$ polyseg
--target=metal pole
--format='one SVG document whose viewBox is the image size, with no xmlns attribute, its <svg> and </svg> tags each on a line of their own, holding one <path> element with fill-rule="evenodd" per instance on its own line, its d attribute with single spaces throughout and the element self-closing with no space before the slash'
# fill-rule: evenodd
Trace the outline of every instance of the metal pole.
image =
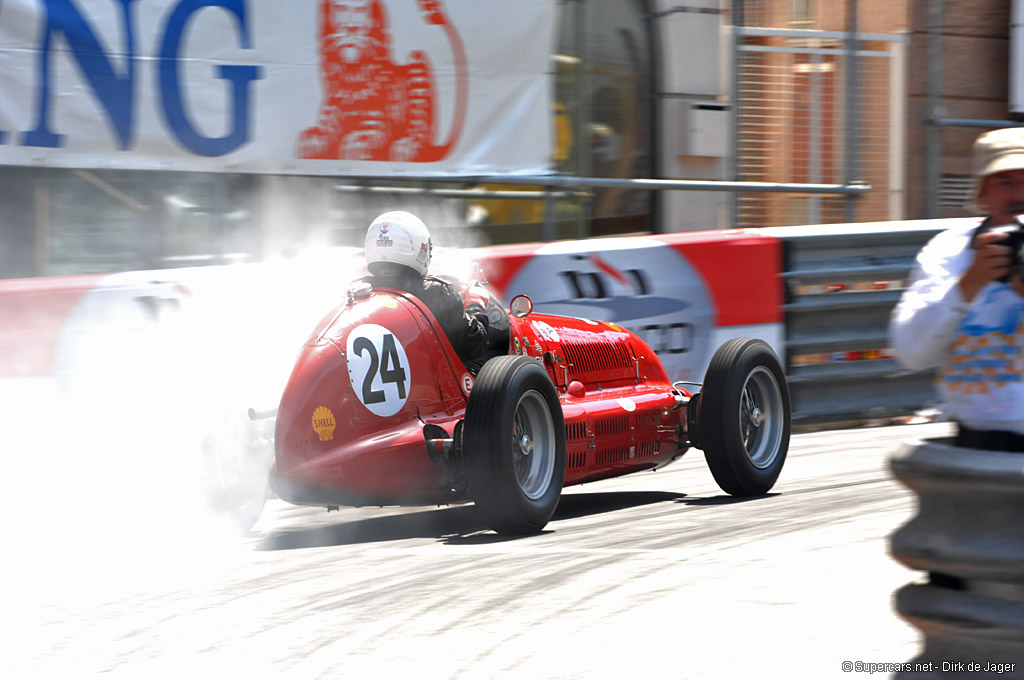
<svg viewBox="0 0 1024 680">
<path fill-rule="evenodd" d="M 856 157 L 860 134 L 860 125 L 857 102 L 858 89 L 857 74 L 858 27 L 857 20 L 857 0 L 847 0 L 848 17 L 846 45 L 847 49 L 846 60 L 845 98 L 844 173 L 844 183 L 848 185 L 855 181 L 858 170 Z M 855 202 L 851 196 L 844 203 L 845 222 L 849 223 L 855 221 Z"/>
<path fill-rule="evenodd" d="M 217 248 L 218 264 L 225 264 L 229 263 L 227 256 L 230 251 L 227 234 L 227 224 L 225 216 L 228 211 L 228 186 L 229 176 L 220 174 L 215 181 L 214 210 L 214 221 L 216 237 L 218 244 Z"/>
<path fill-rule="evenodd" d="M 542 241 L 549 243 L 555 241 L 557 236 L 555 225 L 555 200 L 556 192 L 552 191 L 547 187 L 544 193 L 543 204 L 544 208 L 543 213 Z M 564 191 L 559 193 L 564 196 Z"/>
<path fill-rule="evenodd" d="M 821 72 L 818 67 L 823 63 L 823 57 L 816 53 L 811 57 L 812 69 L 810 76 L 810 106 L 811 112 L 810 121 L 809 160 L 809 182 L 820 183 L 822 179 L 822 156 L 823 152 L 822 135 L 822 79 Z M 822 201 L 819 195 L 813 195 L 809 198 L 810 210 L 808 214 L 810 224 L 822 224 L 821 210 L 822 206 Z"/>
<path fill-rule="evenodd" d="M 889 139 L 890 148 L 888 173 L 889 177 L 889 192 L 887 214 L 889 219 L 894 221 L 906 219 L 906 182 L 905 169 L 906 147 L 906 58 L 909 35 L 905 33 L 902 40 L 892 44 L 893 52 L 889 76 L 890 80 Z"/>
<path fill-rule="evenodd" d="M 1010 127 L 1018 127 L 1024 125 L 1024 122 L 1011 120 L 981 119 L 943 118 L 938 118 L 933 121 L 940 127 L 969 127 L 991 129 L 998 129 Z"/>
<path fill-rule="evenodd" d="M 1021 68 L 1024 64 L 1024 0 L 1013 0 L 1011 8 L 1010 30 L 1009 71 L 1009 116 L 1016 120 L 1024 119 L 1024 73 Z"/>
<path fill-rule="evenodd" d="M 740 166 L 740 131 L 741 109 L 740 84 L 741 72 L 741 46 L 742 38 L 740 29 L 744 26 L 744 0 L 732 0 L 733 30 L 732 98 L 731 163 L 731 176 L 735 182 L 741 181 Z M 734 192 L 730 195 L 729 204 L 729 222 L 732 229 L 739 229 L 739 194 Z"/>
<path fill-rule="evenodd" d="M 50 204 L 51 195 L 48 174 L 37 170 L 34 186 L 35 228 L 35 261 L 34 276 L 50 276 L 52 272 L 51 235 L 52 230 Z"/>
<path fill-rule="evenodd" d="M 576 191 L 583 187 L 614 188 L 640 190 L 688 190 L 742 192 L 772 192 L 816 194 L 859 195 L 866 193 L 871 187 L 863 183 L 855 182 L 847 185 L 837 184 L 783 183 L 759 182 L 740 182 L 704 180 L 627 179 L 623 178 L 591 177 L 575 177 L 552 175 L 530 175 L 528 176 L 485 176 L 463 177 L 464 181 L 476 183 L 499 184 L 532 184 L 544 186 L 561 187 Z"/>
<path fill-rule="evenodd" d="M 579 103 L 577 122 L 577 136 L 575 141 L 578 149 L 578 173 L 588 177 L 591 173 L 591 156 L 590 133 L 592 118 L 591 64 L 589 45 L 587 40 L 588 30 L 588 8 L 592 3 L 577 0 L 576 44 L 579 55 L 578 71 Z M 577 238 L 585 238 L 591 235 L 590 223 L 594 202 L 584 197 L 580 203 Z"/>
<path fill-rule="evenodd" d="M 557 199 L 575 197 L 579 192 L 566 191 L 552 192 L 548 190 L 525 190 L 521 191 L 511 190 L 455 189 L 440 188 L 436 189 L 427 186 L 413 187 L 403 186 L 334 185 L 334 189 L 339 192 L 356 193 L 406 195 L 462 199 L 543 200 L 549 197 Z"/>
<path fill-rule="evenodd" d="M 939 217 L 938 195 L 940 179 L 942 146 L 940 121 L 943 111 L 942 101 L 943 57 L 942 33 L 944 18 L 944 9 L 943 0 L 930 0 L 928 9 L 929 15 L 927 95 L 927 121 L 925 164 L 925 218 L 932 219 Z"/>
</svg>

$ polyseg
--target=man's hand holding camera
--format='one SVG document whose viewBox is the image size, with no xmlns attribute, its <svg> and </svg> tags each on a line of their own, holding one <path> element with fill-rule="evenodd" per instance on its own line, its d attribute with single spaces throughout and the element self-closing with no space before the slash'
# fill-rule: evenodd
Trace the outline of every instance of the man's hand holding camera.
<svg viewBox="0 0 1024 680">
<path fill-rule="evenodd" d="M 1013 246 L 1019 240 L 1012 238 L 1008 231 L 995 229 L 979 232 L 974 241 L 975 256 L 972 264 L 960 279 L 959 284 L 965 301 L 970 302 L 988 283 L 998 280 L 1009 280 L 1016 294 L 1024 297 L 1024 285 L 1018 267 L 1013 267 L 1019 258 Z"/>
<path fill-rule="evenodd" d="M 971 245 L 975 252 L 972 264 L 960 279 L 960 287 L 965 300 L 969 302 L 991 281 L 1010 282 L 1018 296 L 1024 297 L 1024 283 L 1021 271 L 1021 255 L 1024 244 L 1024 224 L 1019 216 L 1024 215 L 1024 168 L 1020 165 L 1024 157 L 1024 148 L 1020 147 L 1020 130 L 1005 130 L 990 134 L 995 139 L 986 143 L 984 134 L 979 140 L 980 150 L 976 149 L 978 188 L 975 206 L 987 212 L 988 218 L 975 236 Z"/>
</svg>

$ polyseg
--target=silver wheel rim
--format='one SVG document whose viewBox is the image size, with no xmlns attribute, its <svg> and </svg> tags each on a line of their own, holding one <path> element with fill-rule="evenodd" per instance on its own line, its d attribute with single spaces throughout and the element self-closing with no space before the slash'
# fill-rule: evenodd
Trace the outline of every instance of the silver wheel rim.
<svg viewBox="0 0 1024 680">
<path fill-rule="evenodd" d="M 783 401 L 778 381 L 772 372 L 764 366 L 757 366 L 748 373 L 741 394 L 739 409 L 739 422 L 741 439 L 747 456 L 753 466 L 759 469 L 766 469 L 774 463 L 779 454 L 783 432 Z"/>
<path fill-rule="evenodd" d="M 529 500 L 536 501 L 543 497 L 550 487 L 555 465 L 555 441 L 553 420 L 543 395 L 535 390 L 530 390 L 521 396 L 516 406 L 514 417 L 512 443 L 513 469 L 518 483 L 523 493 Z"/>
</svg>

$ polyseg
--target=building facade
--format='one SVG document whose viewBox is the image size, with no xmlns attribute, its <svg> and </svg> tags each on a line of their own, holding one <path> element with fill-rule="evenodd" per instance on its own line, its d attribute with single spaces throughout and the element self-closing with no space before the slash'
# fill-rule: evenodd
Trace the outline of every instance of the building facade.
<svg viewBox="0 0 1024 680">
<path fill-rule="evenodd" d="M 839 3 L 822 0 L 552 0 L 549 130 L 529 130 L 518 140 L 550 139 L 549 170 L 561 178 L 582 178 L 578 185 L 554 186 L 489 176 L 420 176 L 414 171 L 367 173 L 250 171 L 227 162 L 208 171 L 119 167 L 120 149 L 97 157 L 90 166 L 60 167 L 43 158 L 11 155 L 31 126 L 10 113 L 17 107 L 0 107 L 0 278 L 48 276 L 257 261 L 307 248 L 360 244 L 363 230 L 376 213 L 396 207 L 421 212 L 436 231 L 440 245 L 456 246 L 744 227 L 896 220 L 969 215 L 971 143 L 984 128 L 1009 124 L 1014 40 L 1011 17 L 1024 0 L 848 0 Z M 68 3 L 20 1 L 40 18 L 33 30 L 21 30 L 9 1 L 0 12 L 0 54 L 21 54 L 25 36 L 53 36 L 53 66 L 65 81 L 82 81 L 72 95 L 93 103 L 83 109 L 86 128 L 101 136 L 114 136 L 104 124 L 117 96 L 97 87 L 96 75 L 84 75 L 87 49 L 65 50 L 60 42 L 93 35 L 100 46 L 117 45 L 123 38 L 106 0 L 81 0 L 82 22 L 65 14 Z M 647 189 L 589 184 L 587 178 L 763 182 L 785 186 L 774 192 Z M 413 0 L 366 0 L 352 4 L 396 13 L 417 11 Z M 0 76 L 0 94 L 6 102 L 35 100 L 38 88 L 15 90 Z M 805 184 L 848 188 L 859 183 L 871 187 L 863 194 L 800 191 Z M 104 67 L 116 94 L 120 64 L 112 51 Z M 307 0 L 305 9 L 329 8 L 332 0 Z M 254 22 L 252 45 L 263 40 Z"/>
</svg>

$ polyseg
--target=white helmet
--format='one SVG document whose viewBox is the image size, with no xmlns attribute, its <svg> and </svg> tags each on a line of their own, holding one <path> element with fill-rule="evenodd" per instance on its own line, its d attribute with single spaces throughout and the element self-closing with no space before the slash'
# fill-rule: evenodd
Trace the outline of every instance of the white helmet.
<svg viewBox="0 0 1024 680">
<path fill-rule="evenodd" d="M 391 263 L 401 265 L 409 268 L 421 276 L 426 275 L 432 254 L 432 244 L 427 227 L 419 218 L 410 213 L 402 211 L 390 211 L 379 216 L 370 224 L 365 241 L 365 257 L 370 272 L 376 275 L 382 268 L 381 263 Z"/>
</svg>

